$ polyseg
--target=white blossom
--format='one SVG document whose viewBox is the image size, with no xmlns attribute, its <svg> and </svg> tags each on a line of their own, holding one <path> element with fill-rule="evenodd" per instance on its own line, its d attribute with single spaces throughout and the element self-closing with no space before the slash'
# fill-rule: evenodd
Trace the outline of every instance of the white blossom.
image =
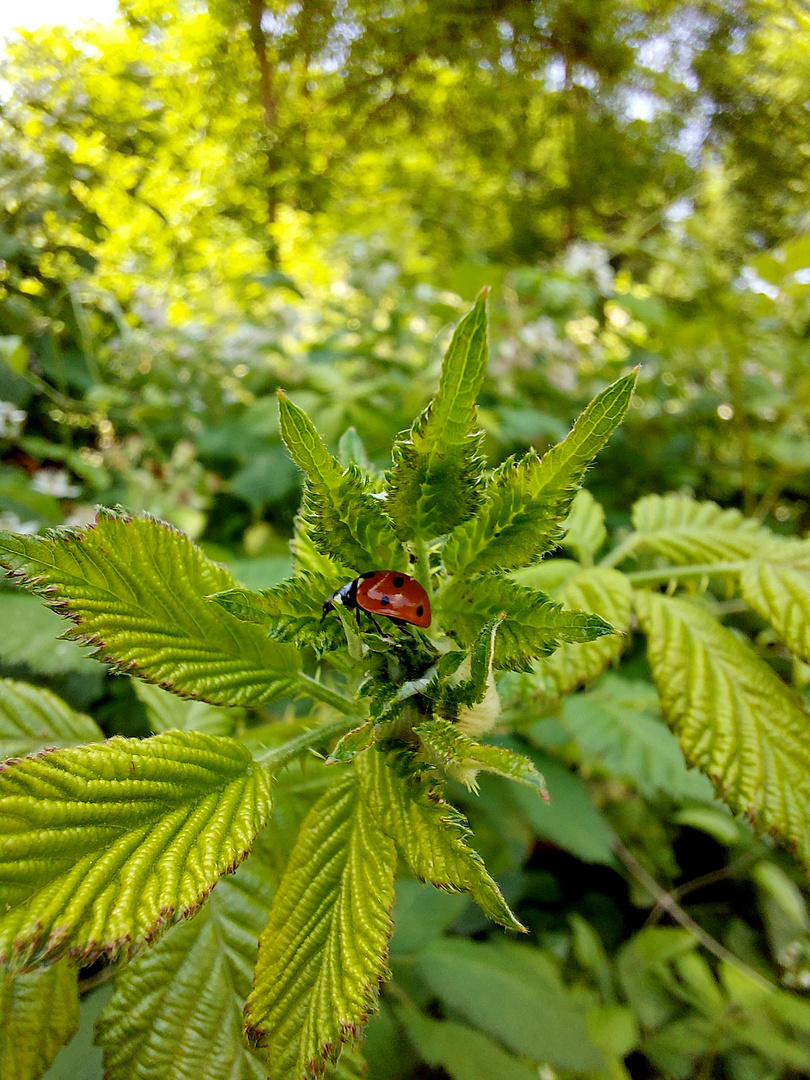
<svg viewBox="0 0 810 1080">
<path fill-rule="evenodd" d="M 16 437 L 20 434 L 22 425 L 27 417 L 26 411 L 21 409 L 12 402 L 0 401 L 0 437 L 12 438 Z"/>
<path fill-rule="evenodd" d="M 23 522 L 17 515 L 12 512 L 0 512 L 0 530 L 20 534 L 35 534 L 38 530 L 39 526 L 39 522 L 35 520 L 31 520 Z"/>
<path fill-rule="evenodd" d="M 64 469 L 43 468 L 36 473 L 31 482 L 32 490 L 59 498 L 73 498 L 81 494 L 81 486 L 70 484 L 68 475 Z"/>
</svg>

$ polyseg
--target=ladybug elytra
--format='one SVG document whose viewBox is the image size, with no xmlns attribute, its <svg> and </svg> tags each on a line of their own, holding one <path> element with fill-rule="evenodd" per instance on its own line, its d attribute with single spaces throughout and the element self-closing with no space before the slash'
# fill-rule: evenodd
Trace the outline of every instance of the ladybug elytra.
<svg viewBox="0 0 810 1080">
<path fill-rule="evenodd" d="M 381 615 L 400 623 L 406 623 L 425 628 L 429 626 L 431 621 L 430 601 L 422 585 L 412 577 L 397 571 L 380 570 L 365 573 L 344 585 L 324 602 L 322 620 L 336 604 L 357 612 L 358 624 L 360 610 L 365 611 L 377 626 L 374 615 Z"/>
</svg>

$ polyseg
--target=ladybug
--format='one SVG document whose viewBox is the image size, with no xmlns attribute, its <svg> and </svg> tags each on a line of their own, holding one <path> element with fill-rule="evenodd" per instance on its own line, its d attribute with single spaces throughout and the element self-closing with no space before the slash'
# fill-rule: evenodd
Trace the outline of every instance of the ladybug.
<svg viewBox="0 0 810 1080">
<path fill-rule="evenodd" d="M 398 623 L 407 623 L 420 627 L 429 627 L 431 620 L 430 601 L 422 585 L 412 577 L 397 571 L 381 570 L 365 573 L 344 585 L 324 602 L 322 621 L 336 604 L 357 612 L 358 625 L 360 609 L 369 615 L 378 630 L 382 634 L 374 615 L 382 615 Z"/>
</svg>

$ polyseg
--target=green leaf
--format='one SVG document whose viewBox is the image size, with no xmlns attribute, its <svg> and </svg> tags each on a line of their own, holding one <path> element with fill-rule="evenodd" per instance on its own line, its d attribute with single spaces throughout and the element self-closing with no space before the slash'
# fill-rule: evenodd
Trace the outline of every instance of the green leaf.
<svg viewBox="0 0 810 1080">
<path fill-rule="evenodd" d="M 757 521 L 745 518 L 737 509 L 723 509 L 713 502 L 700 502 L 683 495 L 670 494 L 645 496 L 634 505 L 632 515 L 637 549 L 646 549 L 662 556 L 674 565 L 702 564 L 747 559 L 760 552 L 768 551 L 779 544 L 779 539 Z"/>
<path fill-rule="evenodd" d="M 187 700 L 151 684 L 136 680 L 133 685 L 136 694 L 145 707 L 151 730 L 156 733 L 172 730 L 196 730 L 212 735 L 232 735 L 238 721 L 244 718 L 245 710 L 211 705 L 204 702 Z"/>
<path fill-rule="evenodd" d="M 0 819 L 0 959 L 23 968 L 68 953 L 83 958 L 114 954 L 155 936 L 163 925 L 183 918 L 200 906 L 219 877 L 242 861 L 271 809 L 270 773 L 256 766 L 247 750 L 233 740 L 189 732 L 168 732 L 145 740 L 115 738 L 98 745 L 54 751 L 6 765 L 0 773 L 0 798 L 5 812 Z"/>
<path fill-rule="evenodd" d="M 556 596 L 566 610 L 571 609 L 593 613 L 601 617 L 624 635 L 629 632 L 633 590 L 627 578 L 618 571 L 596 567 L 586 569 L 568 579 Z M 542 663 L 541 669 L 549 691 L 561 697 L 579 685 L 593 681 L 613 662 L 617 662 L 628 639 L 617 634 L 581 644 L 564 644 Z"/>
<path fill-rule="evenodd" d="M 614 628 L 599 615 L 563 609 L 562 605 L 544 594 L 525 588 L 506 578 L 491 575 L 474 580 L 458 579 L 450 585 L 436 602 L 435 611 L 446 633 L 466 647 L 472 646 L 488 621 L 505 611 L 508 617 L 499 626 L 495 642 L 495 667 L 516 670 L 529 670 L 529 660 L 547 655 L 566 642 L 588 642 L 614 632 Z"/>
<path fill-rule="evenodd" d="M 322 574 L 302 575 L 280 583 L 272 588 L 256 592 L 240 587 L 213 594 L 210 599 L 241 621 L 265 626 L 270 636 L 279 641 L 294 642 L 300 645 L 313 645 L 319 652 L 332 650 L 344 643 L 344 635 L 336 619 L 323 620 L 323 607 L 326 600 L 345 582 Z"/>
<path fill-rule="evenodd" d="M 476 400 L 482 385 L 488 359 L 486 298 L 488 290 L 482 290 L 471 311 L 458 324 L 444 359 L 438 392 L 413 425 L 406 441 L 395 442 L 392 468 L 388 476 L 388 507 L 401 540 L 427 539 L 444 534 L 471 515 L 478 500 L 478 483 L 483 469 L 479 454 L 481 435 L 473 429 L 476 421 Z"/>
<path fill-rule="evenodd" d="M 76 969 L 65 960 L 43 970 L 29 973 L 0 973 L 0 1076 L 12 1080 L 37 1080 L 50 1066 L 59 1050 L 70 1041 L 79 1024 L 79 1000 Z"/>
<path fill-rule="evenodd" d="M 614 833 L 608 821 L 596 807 L 582 779 L 557 759 L 538 751 L 531 751 L 531 757 L 540 773 L 544 776 L 549 795 L 548 803 L 537 799 L 536 795 L 522 787 L 508 787 L 508 800 L 517 806 L 537 837 L 547 840 L 574 855 L 583 862 L 615 866 L 616 860 L 613 851 Z"/>
<path fill-rule="evenodd" d="M 29 360 L 29 353 L 21 337 L 16 335 L 0 336 L 0 361 L 6 365 L 17 375 L 21 375 L 26 371 Z"/>
<path fill-rule="evenodd" d="M 580 562 L 590 565 L 594 556 L 603 546 L 607 537 L 604 509 L 584 487 L 578 491 L 563 526 L 562 545 L 575 553 Z"/>
<path fill-rule="evenodd" d="M 374 495 L 372 488 L 357 466 L 351 464 L 344 470 L 336 459 L 331 455 L 306 414 L 279 391 L 279 402 L 281 434 L 293 459 L 306 476 L 303 516 L 311 539 L 323 554 L 334 558 L 357 574 L 380 567 L 405 570 L 408 563 L 397 541 L 392 524 Z"/>
<path fill-rule="evenodd" d="M 225 705 L 257 704 L 286 692 L 295 673 L 296 655 L 293 650 L 269 641 L 260 629 L 248 626 L 206 601 L 206 595 L 236 586 L 237 582 L 225 568 L 209 560 L 190 540 L 167 524 L 148 517 L 133 518 L 111 511 L 100 511 L 95 527 L 51 531 L 45 538 L 0 533 L 0 564 L 10 569 L 22 585 L 43 596 L 45 603 L 75 623 L 64 635 L 94 647 L 96 656 L 114 665 L 117 671 L 133 674 L 185 696 Z"/>
<path fill-rule="evenodd" d="M 479 744 L 467 736 L 454 724 L 439 718 L 434 718 L 421 724 L 415 729 L 423 744 L 443 765 L 490 772 L 533 788 L 547 801 L 548 797 L 544 779 L 529 759 L 505 747 Z"/>
<path fill-rule="evenodd" d="M 810 569 L 800 561 L 796 563 L 753 560 L 744 567 L 740 577 L 740 587 L 743 598 L 755 611 L 773 627 L 788 647 L 806 662 L 810 662 Z"/>
<path fill-rule="evenodd" d="M 330 787 L 307 816 L 272 906 L 267 926 L 261 936 L 253 988 L 245 1008 L 249 1036 L 267 1049 L 270 1080 L 316 1075 L 327 1061 L 335 1059 L 343 1043 L 354 1039 L 373 1007 L 378 984 L 386 974 L 387 943 L 392 931 L 391 915 L 396 849 L 359 793 L 357 778 L 351 770 Z"/>
<path fill-rule="evenodd" d="M 371 746 L 374 738 L 374 723 L 370 720 L 341 737 L 327 758 L 326 764 L 331 765 L 339 763 L 349 763 L 357 754 Z"/>
<path fill-rule="evenodd" d="M 587 760 L 610 774 L 620 776 L 646 797 L 654 798 L 663 794 L 677 801 L 692 799 L 711 802 L 713 794 L 710 782 L 701 772 L 687 769 L 680 746 L 662 719 L 656 691 L 649 683 L 633 682 L 614 676 L 606 676 L 597 688 L 587 693 L 571 695 L 564 702 L 564 724 L 577 741 Z"/>
<path fill-rule="evenodd" d="M 456 1015 L 460 1014 L 476 1026 L 498 1039 L 516 1053 L 558 1068 L 579 1071 L 598 1068 L 603 1064 L 601 1056 L 591 1042 L 585 1021 L 572 996 L 567 994 L 551 962 L 538 950 L 526 945 L 514 943 L 494 944 L 446 939 L 428 946 L 416 963 L 419 973 L 429 987 Z"/>
<path fill-rule="evenodd" d="M 64 622 L 52 611 L 45 607 L 37 597 L 16 590 L 12 592 L 4 589 L 0 593 L 0 624 L 15 627 L 15 634 L 0 634 L 0 661 L 11 667 L 23 665 L 38 673 L 53 675 L 75 672 L 100 683 L 105 671 L 76 642 L 57 638 L 64 629 Z"/>
<path fill-rule="evenodd" d="M 635 371 L 610 386 L 591 402 L 578 419 L 569 435 L 540 458 L 532 450 L 518 462 L 510 458 L 494 472 L 486 487 L 482 506 L 475 516 L 457 527 L 447 539 L 442 556 L 445 567 L 450 574 L 473 575 L 497 569 L 513 570 L 533 563 L 559 543 L 562 536 L 561 526 L 569 512 L 574 497 L 587 469 L 624 415 L 633 392 L 636 376 Z"/>
<path fill-rule="evenodd" d="M 678 736 L 687 761 L 707 773 L 721 796 L 736 810 L 747 815 L 760 830 L 778 833 L 793 846 L 806 865 L 810 865 L 810 749 L 807 738 L 810 719 L 802 701 L 751 649 L 704 611 L 687 601 L 641 591 L 635 598 L 640 622 L 648 636 L 648 656 L 666 720 Z"/>
<path fill-rule="evenodd" d="M 446 891 L 469 893 L 489 918 L 510 929 L 525 930 L 511 912 L 498 887 L 487 871 L 479 854 L 466 845 L 465 838 L 469 832 L 466 821 L 458 811 L 440 798 L 438 784 L 416 774 L 403 754 L 398 762 L 395 755 L 372 749 L 354 762 L 363 786 L 364 796 L 375 819 L 386 833 L 396 841 L 417 878 Z"/>
<path fill-rule="evenodd" d="M 90 717 L 76 712 L 49 690 L 6 679 L 0 679 L 0 760 L 32 753 L 45 747 L 57 747 L 74 746 L 101 741 L 105 736 Z"/>
<path fill-rule="evenodd" d="M 397 1018 L 405 1027 L 411 1040 L 422 1058 L 435 1068 L 440 1067 L 454 1080 L 537 1080 L 538 1074 L 537 1068 L 523 1063 L 481 1032 L 459 1023 L 431 1020 L 414 1010 L 401 1008 L 397 1010 Z"/>
<path fill-rule="evenodd" d="M 264 1080 L 267 1074 L 262 1057 L 250 1049 L 243 1031 L 243 1004 L 250 990 L 259 936 L 267 920 L 277 876 L 262 856 L 264 833 L 253 853 L 233 875 L 220 880 L 203 909 L 191 920 L 173 926 L 161 940 L 141 952 L 116 974 L 114 993 L 99 1022 L 97 1041 L 103 1048 L 106 1080 L 128 1080 L 145 1075 L 152 1080 L 227 1080 L 234 1078 Z"/>
</svg>

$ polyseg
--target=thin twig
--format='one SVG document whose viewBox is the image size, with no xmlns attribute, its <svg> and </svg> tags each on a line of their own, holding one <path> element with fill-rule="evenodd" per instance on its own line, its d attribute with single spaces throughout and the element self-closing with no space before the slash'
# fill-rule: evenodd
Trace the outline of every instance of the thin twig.
<svg viewBox="0 0 810 1080">
<path fill-rule="evenodd" d="M 613 846 L 617 856 L 627 869 L 656 900 L 658 905 L 670 915 L 674 921 L 693 934 L 698 942 L 718 959 L 733 966 L 742 973 L 746 975 L 761 988 L 770 992 L 775 991 L 776 987 L 767 979 L 737 957 L 693 920 L 673 898 L 671 894 L 666 892 L 619 839 L 615 837 Z"/>
</svg>

